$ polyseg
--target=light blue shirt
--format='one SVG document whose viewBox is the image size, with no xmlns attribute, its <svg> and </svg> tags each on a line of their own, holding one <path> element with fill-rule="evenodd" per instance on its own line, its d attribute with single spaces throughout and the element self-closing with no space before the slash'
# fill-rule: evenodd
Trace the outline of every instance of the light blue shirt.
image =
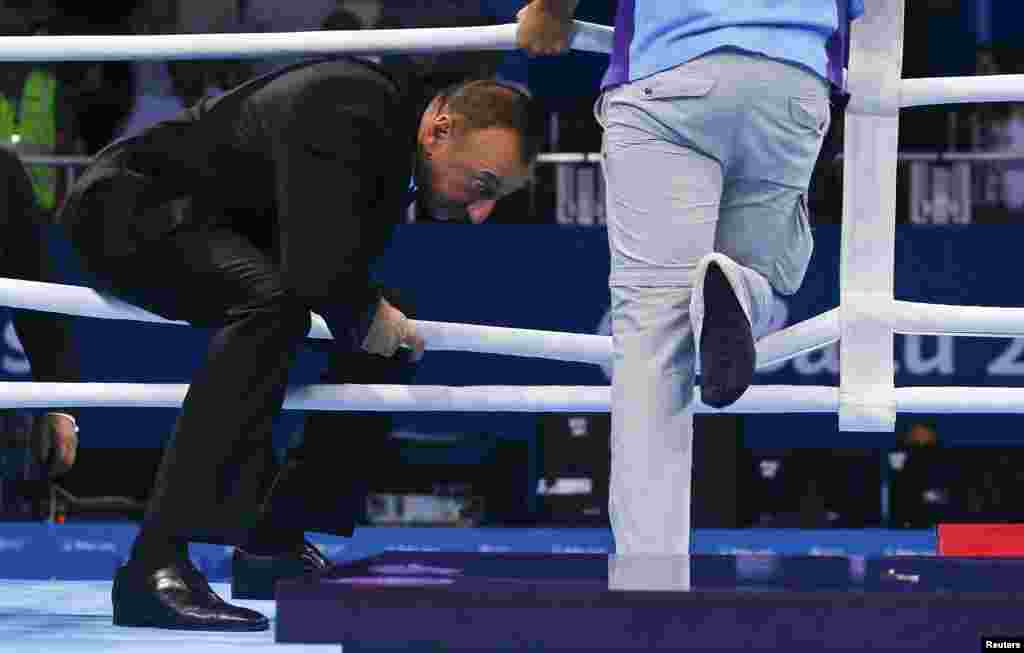
<svg viewBox="0 0 1024 653">
<path fill-rule="evenodd" d="M 616 30 L 612 55 L 602 86 L 607 87 L 647 77 L 682 64 L 718 49 L 733 48 L 804 66 L 839 87 L 844 88 L 843 72 L 848 56 L 849 22 L 864 14 L 864 0 L 620 0 L 615 26 Z"/>
</svg>

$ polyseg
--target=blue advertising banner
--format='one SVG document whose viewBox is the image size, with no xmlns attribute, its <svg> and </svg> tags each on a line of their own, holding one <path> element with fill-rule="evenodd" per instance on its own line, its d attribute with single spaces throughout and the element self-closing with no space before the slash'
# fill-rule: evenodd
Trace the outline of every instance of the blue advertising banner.
<svg viewBox="0 0 1024 653">
<path fill-rule="evenodd" d="M 420 225 L 402 225 L 378 271 L 379 279 L 411 296 L 420 319 L 587 333 L 608 333 L 607 244 L 604 229 L 547 225 Z M 1013 269 L 1024 235 L 1024 225 L 985 225 L 928 227 L 907 225 L 898 229 L 896 295 L 900 299 L 962 305 L 1024 306 L 1024 286 Z M 186 382 L 203 359 L 208 332 L 188 327 L 78 318 L 74 326 L 87 381 Z M 897 337 L 894 354 L 898 365 L 897 385 L 1024 386 L 1024 340 L 919 336 Z M 608 383 L 607 371 L 595 366 L 522 358 L 434 351 L 421 362 L 417 384 L 596 385 Z M 837 434 L 835 415 L 807 416 L 749 416 L 744 428 L 748 444 L 759 447 L 830 446 L 853 443 L 884 446 L 894 441 L 892 434 Z M 148 409 L 93 409 L 81 411 L 82 447 L 159 447 L 169 433 L 176 410 Z M 825 225 L 816 229 L 816 249 L 803 287 L 795 296 L 777 299 L 777 329 L 837 306 L 838 298 L 839 228 Z M 459 433 L 485 433 L 518 438 L 534 437 L 535 416 L 523 414 L 400 414 L 398 428 Z M 805 385 L 838 385 L 838 351 L 835 347 L 798 357 L 758 376 L 758 383 Z M 1016 419 L 967 415 L 941 417 L 939 432 L 945 442 L 983 444 L 1018 442 Z M 0 367 L 5 378 L 28 380 L 29 367 L 7 315 L 0 320 Z M 294 384 L 317 382 L 324 355 L 304 351 L 291 379 Z M 84 283 L 67 243 L 55 237 L 52 247 L 69 284 Z M 282 442 L 298 427 L 301 415 L 287 412 L 280 421 Z"/>
<path fill-rule="evenodd" d="M 135 524 L 108 522 L 64 524 L 10 523 L 0 524 L 0 579 L 109 580 L 128 556 L 137 531 Z M 614 553 L 614 540 L 609 529 L 401 528 L 369 528 L 358 528 L 351 539 L 311 533 L 310 538 L 334 562 L 359 559 L 389 551 L 438 551 L 492 553 Z M 739 555 L 886 556 L 912 555 L 931 556 L 936 554 L 937 538 L 934 530 L 835 529 L 831 530 L 773 529 L 698 529 L 693 532 L 692 552 L 700 554 Z M 211 581 L 222 582 L 230 578 L 232 547 L 192 543 L 189 550 L 193 560 Z"/>
</svg>

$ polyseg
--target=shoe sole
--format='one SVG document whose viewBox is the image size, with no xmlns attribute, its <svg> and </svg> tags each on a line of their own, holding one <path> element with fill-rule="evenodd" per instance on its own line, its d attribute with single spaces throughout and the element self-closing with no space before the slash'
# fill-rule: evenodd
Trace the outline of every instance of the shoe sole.
<svg viewBox="0 0 1024 653">
<path fill-rule="evenodd" d="M 735 403 L 752 383 L 756 362 L 756 350 L 749 321 L 732 287 L 718 263 L 712 261 L 706 269 L 703 287 L 704 305 L 704 315 L 700 346 L 701 366 L 701 397 L 703 402 L 709 406 L 720 409 Z"/>
<path fill-rule="evenodd" d="M 214 627 L 210 625 L 203 624 L 169 623 L 162 618 L 149 615 L 126 615 L 115 606 L 113 617 L 113 625 L 123 627 L 143 627 L 173 630 L 205 631 L 212 632 L 257 632 L 269 630 L 270 625 L 269 621 L 250 624 L 239 623 L 230 627 Z"/>
</svg>

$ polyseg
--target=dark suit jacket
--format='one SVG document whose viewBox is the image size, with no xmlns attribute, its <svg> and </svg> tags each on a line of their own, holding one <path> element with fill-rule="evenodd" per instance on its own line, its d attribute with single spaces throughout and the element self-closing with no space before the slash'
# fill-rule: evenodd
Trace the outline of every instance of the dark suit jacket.
<svg viewBox="0 0 1024 653">
<path fill-rule="evenodd" d="M 354 309 L 365 319 L 367 308 L 376 301 L 377 291 L 368 283 L 369 267 L 383 252 L 395 224 L 400 221 L 406 208 L 419 116 L 424 104 L 423 92 L 412 77 L 351 58 L 330 58 L 296 64 L 257 78 L 213 99 L 204 99 L 175 118 L 155 125 L 138 136 L 110 144 L 78 181 L 59 219 L 70 231 L 77 244 L 105 257 L 123 257 L 181 225 L 230 225 L 252 235 L 280 264 L 285 284 L 331 323 L 349 323 Z M 102 203 L 84 201 L 96 192 L 105 195 Z M 98 204 L 102 210 L 84 208 Z"/>
</svg>

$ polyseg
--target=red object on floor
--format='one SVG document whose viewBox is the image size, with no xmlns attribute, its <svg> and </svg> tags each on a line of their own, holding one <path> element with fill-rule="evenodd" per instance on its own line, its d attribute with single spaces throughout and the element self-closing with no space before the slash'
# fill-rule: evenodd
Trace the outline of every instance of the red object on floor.
<svg viewBox="0 0 1024 653">
<path fill-rule="evenodd" d="M 938 556 L 1000 557 L 1024 557 L 1024 524 L 938 524 Z"/>
</svg>

